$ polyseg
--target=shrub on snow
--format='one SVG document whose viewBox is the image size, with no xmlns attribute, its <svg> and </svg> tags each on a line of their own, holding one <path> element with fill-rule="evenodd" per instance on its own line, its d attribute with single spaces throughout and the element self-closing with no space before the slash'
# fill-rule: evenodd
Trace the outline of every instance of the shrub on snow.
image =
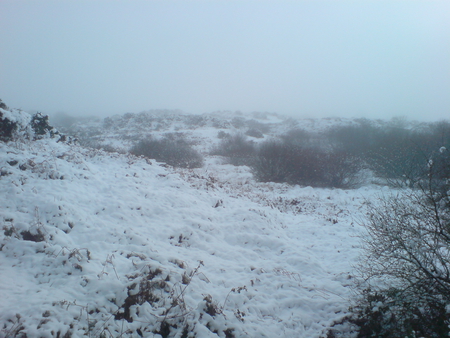
<svg viewBox="0 0 450 338">
<path fill-rule="evenodd" d="M 18 109 L 9 109 L 0 99 L 0 141 L 5 142 L 21 139 L 23 140 L 28 139 L 40 139 L 46 136 L 53 137 L 60 133 L 50 125 L 48 121 L 48 116 L 38 113 L 31 115 Z M 66 139 L 63 135 L 60 137 Z"/>
<path fill-rule="evenodd" d="M 144 156 L 158 161 L 167 163 L 167 164 L 175 167 L 190 168 L 197 168 L 203 166 L 203 157 L 182 138 L 177 138 L 173 139 L 167 137 L 160 140 L 151 138 L 144 140 L 142 140 L 136 144 L 130 149 L 130 153 L 139 156 L 143 155 Z"/>
<path fill-rule="evenodd" d="M 347 320 L 359 327 L 359 337 L 448 337 L 450 332 L 450 183 L 447 178 L 441 177 L 442 185 L 436 185 L 433 180 L 440 168 L 435 168 L 433 163 L 429 163 L 428 176 L 430 180 L 418 190 L 380 198 L 379 203 L 372 205 L 369 210 L 368 218 L 364 223 L 367 233 L 362 237 L 364 253 L 359 268 L 360 278 L 356 289 L 359 294 L 356 305 L 351 309 L 354 315 Z M 442 151 L 443 161 L 448 168 L 450 161 L 445 147 Z"/>
<path fill-rule="evenodd" d="M 361 170 L 360 162 L 354 157 L 345 152 L 332 150 L 326 151 L 318 148 L 306 147 L 286 140 L 284 141 L 268 141 L 261 144 L 258 149 L 256 157 L 252 164 L 252 169 L 256 179 L 265 182 L 273 182 L 294 184 L 317 187 L 352 188 L 359 184 L 359 174 Z"/>
<path fill-rule="evenodd" d="M 22 111 L 18 110 L 10 110 L 0 99 L 0 141 L 4 142 L 8 142 L 18 138 L 23 137 L 29 138 L 32 133 L 30 126 L 30 115 Z"/>
<path fill-rule="evenodd" d="M 216 147 L 212 149 L 210 153 L 213 155 L 218 155 L 223 156 L 227 158 L 231 164 L 236 165 L 249 165 L 253 161 L 255 153 L 255 148 L 253 142 L 247 140 L 246 136 L 240 133 L 234 135 L 222 134 L 223 137 L 220 142 Z"/>
</svg>

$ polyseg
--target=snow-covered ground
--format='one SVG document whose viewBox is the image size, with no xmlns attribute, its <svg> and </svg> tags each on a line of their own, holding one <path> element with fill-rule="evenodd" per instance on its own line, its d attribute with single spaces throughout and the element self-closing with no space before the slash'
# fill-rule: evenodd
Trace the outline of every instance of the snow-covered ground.
<svg viewBox="0 0 450 338">
<path fill-rule="evenodd" d="M 37 141 L 0 142 L 0 220 L 2 227 L 0 234 L 0 337 L 7 337 L 280 337 L 325 337 L 327 329 L 346 315 L 352 294 L 353 267 L 360 252 L 359 234 L 362 230 L 359 221 L 365 216 L 365 203 L 384 188 L 376 186 L 367 186 L 354 190 L 322 189 L 255 182 L 248 168 L 228 165 L 213 157 L 207 158 L 204 167 L 199 169 L 174 169 L 149 160 L 128 155 L 83 148 L 45 138 Z"/>
</svg>

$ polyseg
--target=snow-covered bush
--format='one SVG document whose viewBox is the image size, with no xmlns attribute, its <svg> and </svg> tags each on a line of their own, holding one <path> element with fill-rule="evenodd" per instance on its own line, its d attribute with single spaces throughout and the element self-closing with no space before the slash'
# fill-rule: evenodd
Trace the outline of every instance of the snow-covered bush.
<svg viewBox="0 0 450 338">
<path fill-rule="evenodd" d="M 46 134 L 53 138 L 56 134 L 60 134 L 51 126 L 50 125 L 48 120 L 48 116 L 38 112 L 31 117 L 31 126 L 34 132 L 35 138 L 38 139 L 43 138 Z"/>
<path fill-rule="evenodd" d="M 15 140 L 40 139 L 46 136 L 53 137 L 57 135 L 65 139 L 58 131 L 49 124 L 48 116 L 40 113 L 36 113 L 32 115 L 29 114 L 20 110 L 14 109 L 10 110 L 0 99 L 0 141 L 7 142 Z"/>
<path fill-rule="evenodd" d="M 438 191 L 433 181 L 435 166 L 429 162 L 428 183 L 422 186 L 420 190 L 404 192 L 400 194 L 380 198 L 379 202 L 370 207 L 368 217 L 364 223 L 367 233 L 362 237 L 365 251 L 359 269 L 361 279 L 357 289 L 360 293 L 359 303 L 352 310 L 357 314 L 351 321 L 360 326 L 359 337 L 442 337 L 450 335 L 450 201 L 449 194 L 450 186 L 448 178 L 441 178 L 442 184 Z M 449 157 L 446 156 L 446 166 L 450 165 Z M 441 149 L 443 157 L 447 149 Z"/>
<path fill-rule="evenodd" d="M 0 99 L 0 109 L 8 110 L 8 106 Z"/>
<path fill-rule="evenodd" d="M 5 114 L 1 110 L 0 112 L 0 141 L 5 142 L 12 140 L 14 133 L 17 129 L 17 123 L 14 121 L 12 121 L 3 115 Z"/>
<path fill-rule="evenodd" d="M 167 164 L 175 167 L 190 168 L 197 168 L 203 166 L 203 158 L 200 153 L 193 149 L 183 138 L 169 138 L 167 137 L 162 139 L 155 139 L 151 138 L 144 140 L 142 140 L 136 144 L 130 149 L 130 153 L 139 156 L 143 155 L 144 156 Z"/>
<path fill-rule="evenodd" d="M 29 114 L 19 110 L 12 110 L 9 108 L 0 100 L 0 141 L 7 142 L 21 138 L 29 138 L 33 132 L 30 126 L 30 116 Z"/>
</svg>

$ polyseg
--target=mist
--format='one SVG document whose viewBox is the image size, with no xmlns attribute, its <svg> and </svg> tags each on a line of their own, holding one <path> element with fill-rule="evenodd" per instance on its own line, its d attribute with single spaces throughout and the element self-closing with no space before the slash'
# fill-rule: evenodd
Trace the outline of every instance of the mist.
<svg viewBox="0 0 450 338">
<path fill-rule="evenodd" d="M 49 114 L 62 112 L 75 116 L 97 115 L 103 116 L 155 109 L 180 109 L 189 113 L 205 113 L 219 110 L 272 112 L 299 117 L 349 117 L 388 118 L 403 116 L 418 120 L 448 119 L 450 112 L 450 3 L 446 1 L 126 1 L 22 1 L 2 0 L 0 4 L 0 97 L 8 106 L 25 110 L 37 110 Z"/>
</svg>

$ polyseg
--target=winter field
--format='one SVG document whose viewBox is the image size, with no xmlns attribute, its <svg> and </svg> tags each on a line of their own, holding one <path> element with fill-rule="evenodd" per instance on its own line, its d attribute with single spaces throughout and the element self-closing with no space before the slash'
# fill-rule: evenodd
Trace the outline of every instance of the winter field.
<svg viewBox="0 0 450 338">
<path fill-rule="evenodd" d="M 174 168 L 154 160 L 123 153 L 90 148 L 48 137 L 34 140 L 24 137 L 8 142 L 0 142 L 0 220 L 2 227 L 0 234 L 0 337 L 191 337 L 326 337 L 329 330 L 347 315 L 353 294 L 354 267 L 361 253 L 362 220 L 366 217 L 368 203 L 392 189 L 370 181 L 355 189 L 314 188 L 282 183 L 259 182 L 255 180 L 249 167 L 226 164 L 220 156 L 207 156 L 207 149 L 217 143 L 217 127 L 205 126 L 197 128 L 174 122 L 153 132 L 185 132 L 205 158 L 202 168 Z M 118 148 L 125 149 L 130 146 L 130 138 L 117 137 L 113 128 L 102 132 L 97 128 L 96 137 Z M 26 128 L 28 115 L 19 111 L 1 109 L 2 114 Z M 310 121 L 299 122 L 319 129 L 337 121 Z M 128 125 L 127 135 L 136 135 L 145 131 L 137 123 Z M 270 118 L 261 123 L 272 123 L 279 131 L 289 126 Z M 84 124 L 85 129 L 97 127 Z"/>
</svg>

